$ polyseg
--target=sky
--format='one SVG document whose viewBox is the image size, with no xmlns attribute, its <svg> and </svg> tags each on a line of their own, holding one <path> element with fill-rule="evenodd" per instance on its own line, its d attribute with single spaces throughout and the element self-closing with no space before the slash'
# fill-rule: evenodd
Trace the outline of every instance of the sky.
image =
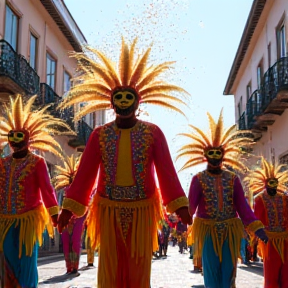
<svg viewBox="0 0 288 288">
<path fill-rule="evenodd" d="M 90 45 L 95 46 L 117 61 L 120 50 L 121 36 L 130 41 L 138 36 L 138 48 L 147 49 L 149 45 L 153 44 L 150 58 L 151 62 L 157 64 L 166 61 L 177 61 L 167 77 L 168 81 L 184 88 L 189 94 L 189 107 L 185 110 L 186 118 L 171 111 L 165 111 L 161 108 L 145 107 L 149 114 L 149 120 L 159 126 L 166 136 L 173 160 L 177 156 L 177 151 L 183 144 L 181 137 L 177 133 L 188 132 L 187 127 L 188 123 L 199 127 L 205 131 L 208 127 L 208 120 L 206 115 L 208 111 L 214 118 L 218 118 L 220 112 L 223 107 L 224 122 L 226 127 L 235 124 L 234 99 L 232 95 L 224 96 L 223 93 L 233 61 L 237 51 L 253 0 L 108 0 L 104 1 L 96 0 L 65 0 L 65 3 Z M 192 174 L 202 170 L 201 166 L 179 172 L 179 178 L 186 193 L 188 189 Z M 181 169 L 181 162 L 175 161 L 176 170 Z"/>
</svg>

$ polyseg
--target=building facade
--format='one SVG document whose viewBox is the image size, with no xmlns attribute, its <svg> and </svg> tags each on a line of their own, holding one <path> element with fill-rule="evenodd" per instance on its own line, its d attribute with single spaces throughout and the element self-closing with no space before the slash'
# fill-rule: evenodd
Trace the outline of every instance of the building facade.
<svg viewBox="0 0 288 288">
<path fill-rule="evenodd" d="M 0 0 L 0 113 L 5 102 L 9 101 L 9 97 L 19 93 L 24 94 L 27 99 L 37 93 L 36 104 L 40 106 L 51 104 L 50 110 L 52 114 L 65 120 L 76 133 L 76 136 L 62 134 L 56 138 L 67 155 L 83 150 L 91 132 L 96 125 L 97 115 L 89 115 L 77 123 L 72 122 L 76 106 L 60 112 L 55 108 L 61 99 L 70 88 L 71 80 L 75 73 L 77 63 L 75 59 L 68 56 L 71 51 L 81 52 L 86 40 L 66 6 L 63 0 Z M 61 242 L 58 234 L 52 242 L 44 236 L 44 244 L 40 252 L 50 251 L 58 252 Z M 52 177 L 54 164 L 60 164 L 58 159 L 50 153 L 44 153 Z M 6 147 L 4 153 L 8 153 L 9 147 Z M 101 119 L 101 125 L 105 122 Z"/>
<path fill-rule="evenodd" d="M 288 163 L 288 143 L 287 141 L 288 129 L 288 58 L 287 50 L 288 45 L 287 41 L 288 37 L 288 2 L 284 0 L 254 0 L 243 32 L 237 52 L 228 77 L 224 91 L 224 95 L 234 95 L 235 105 L 235 119 L 239 130 L 252 130 L 256 144 L 254 146 L 253 151 L 254 155 L 263 156 L 273 162 Z"/>
</svg>

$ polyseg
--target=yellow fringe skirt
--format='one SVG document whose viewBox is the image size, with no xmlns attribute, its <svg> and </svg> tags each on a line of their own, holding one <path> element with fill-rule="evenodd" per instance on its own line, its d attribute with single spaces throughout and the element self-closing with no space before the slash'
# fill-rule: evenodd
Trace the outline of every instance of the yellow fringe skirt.
<svg viewBox="0 0 288 288">
<path fill-rule="evenodd" d="M 99 257 L 98 282 L 98 287 L 104 288 L 109 287 L 115 287 L 117 275 L 117 266 L 121 264 L 117 258 L 117 242 L 120 238 L 115 234 L 121 231 L 120 240 L 121 238 L 124 244 L 129 241 L 130 257 L 135 259 L 136 264 L 142 257 L 152 257 L 152 253 L 158 249 L 158 244 L 157 231 L 159 222 L 163 217 L 161 205 L 158 193 L 155 193 L 154 197 L 143 200 L 130 202 L 118 201 L 114 201 L 101 197 L 96 194 L 89 208 L 87 219 L 87 234 L 91 241 L 91 246 L 93 250 L 98 249 Z M 125 238 L 130 236 L 130 240 Z M 151 270 L 151 263 L 149 268 Z M 143 271 L 143 274 L 147 272 Z"/>
<path fill-rule="evenodd" d="M 0 252 L 3 252 L 3 243 L 7 232 L 15 221 L 15 228 L 20 224 L 19 245 L 19 259 L 22 254 L 22 246 L 24 243 L 26 250 L 26 256 L 32 256 L 33 248 L 37 241 L 41 247 L 42 243 L 43 237 L 42 235 L 46 227 L 51 238 L 53 235 L 53 227 L 50 216 L 47 210 L 43 205 L 39 205 L 39 206 L 32 210 L 18 215 L 8 215 L 0 214 Z"/>
<path fill-rule="evenodd" d="M 237 218 L 228 219 L 223 221 L 218 221 L 196 217 L 193 222 L 192 231 L 192 241 L 194 244 L 194 255 L 197 257 L 202 257 L 202 253 L 204 241 L 207 236 L 212 238 L 213 245 L 215 253 L 219 257 L 220 263 L 222 260 L 222 248 L 224 241 L 228 238 L 231 255 L 234 265 L 236 265 L 240 250 L 241 239 L 243 238 L 244 234 L 244 227 L 241 220 Z"/>
</svg>

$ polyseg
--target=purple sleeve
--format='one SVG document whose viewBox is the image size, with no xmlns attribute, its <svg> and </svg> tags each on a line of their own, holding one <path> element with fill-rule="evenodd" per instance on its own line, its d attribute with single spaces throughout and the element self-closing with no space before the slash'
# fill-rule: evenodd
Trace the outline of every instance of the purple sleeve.
<svg viewBox="0 0 288 288">
<path fill-rule="evenodd" d="M 238 214 L 242 221 L 244 225 L 244 226 L 248 226 L 251 223 L 256 220 L 258 220 L 254 214 L 248 203 L 245 198 L 244 193 L 241 182 L 240 181 L 238 177 L 235 177 L 234 182 L 234 196 L 233 194 L 234 205 Z"/>
<path fill-rule="evenodd" d="M 189 197 L 188 195 L 189 203 L 189 211 L 192 217 L 194 215 L 197 208 L 199 204 L 201 198 L 202 192 L 202 187 L 199 181 L 197 176 L 195 174 L 192 179 L 189 191 Z"/>
</svg>

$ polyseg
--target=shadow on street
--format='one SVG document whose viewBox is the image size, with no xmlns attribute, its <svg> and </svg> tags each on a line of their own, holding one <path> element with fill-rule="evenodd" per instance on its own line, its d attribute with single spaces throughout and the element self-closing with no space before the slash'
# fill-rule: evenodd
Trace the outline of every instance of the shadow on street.
<svg viewBox="0 0 288 288">
<path fill-rule="evenodd" d="M 76 274 L 70 275 L 63 274 L 65 275 L 58 275 L 50 278 L 41 282 L 38 283 L 40 284 L 51 284 L 60 283 L 72 280 L 73 279 L 76 277 L 80 276 L 80 273 Z"/>
<path fill-rule="evenodd" d="M 251 273 L 256 274 L 260 276 L 263 276 L 263 263 L 258 263 L 253 262 L 251 265 L 245 266 L 238 266 L 238 269 L 244 270 Z"/>
</svg>

